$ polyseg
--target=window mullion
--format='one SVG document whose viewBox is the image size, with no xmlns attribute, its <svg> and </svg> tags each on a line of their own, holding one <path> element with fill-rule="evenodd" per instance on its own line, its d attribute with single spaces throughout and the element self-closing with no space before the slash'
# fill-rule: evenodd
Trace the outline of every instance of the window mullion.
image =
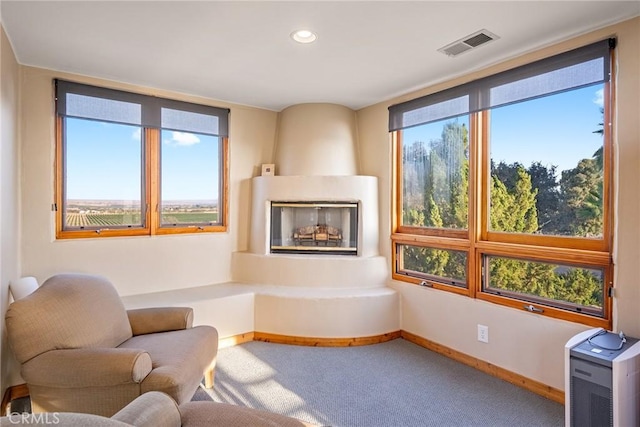
<svg viewBox="0 0 640 427">
<path fill-rule="evenodd" d="M 219 215 L 222 215 L 220 230 L 222 231 L 226 231 L 229 223 L 229 182 L 230 176 L 229 167 L 230 163 L 229 150 L 229 137 L 221 137 L 221 156 L 222 160 L 221 165 L 222 170 L 221 179 L 222 180 L 220 197 L 222 200 L 222 210 L 219 205 Z"/>
<path fill-rule="evenodd" d="M 54 201 L 56 224 L 56 232 L 57 238 L 60 238 L 63 228 L 64 218 L 64 210 L 63 208 L 66 198 L 64 194 L 64 152 L 63 141 L 65 140 L 63 136 L 64 130 L 64 118 L 59 115 L 56 118 L 56 142 L 55 165 L 55 197 Z"/>
<path fill-rule="evenodd" d="M 612 118 L 615 112 L 613 110 L 615 103 L 615 79 L 611 78 L 608 82 L 604 84 L 604 93 L 608 95 L 604 97 L 603 136 L 603 167 L 605 172 L 603 175 L 603 240 L 609 252 L 612 252 L 613 242 L 613 206 L 611 194 L 614 194 L 612 173 L 614 165 L 613 162 L 613 137 Z M 611 50 L 610 62 L 611 60 L 610 69 L 612 77 L 616 71 L 615 64 L 615 50 Z"/>
<path fill-rule="evenodd" d="M 159 185 L 160 168 L 159 149 L 160 133 L 159 129 L 153 128 L 145 128 L 144 134 L 145 136 L 145 154 L 146 160 L 145 175 L 145 187 L 146 193 L 145 197 L 146 209 L 146 225 L 150 231 L 151 235 L 155 235 L 159 227 L 159 194 L 160 190 Z"/>
<path fill-rule="evenodd" d="M 469 189 L 469 241 L 470 247 L 468 257 L 468 272 L 469 296 L 473 297 L 481 291 L 482 272 L 481 267 L 482 261 L 477 249 L 477 244 L 480 240 L 486 221 L 486 215 L 482 215 L 486 210 L 485 184 L 485 164 L 484 146 L 486 133 L 485 116 L 483 112 L 479 112 L 470 114 L 470 131 L 469 156 L 470 160 Z"/>
<path fill-rule="evenodd" d="M 402 190 L 403 177 L 402 166 L 403 161 L 402 154 L 402 131 L 394 131 L 392 134 L 392 142 L 394 163 L 393 164 L 394 168 L 392 172 L 393 188 L 392 200 L 396 201 L 392 205 L 391 219 L 392 227 L 392 233 L 397 233 L 402 225 L 402 209 L 403 205 Z"/>
<path fill-rule="evenodd" d="M 488 233 L 490 221 L 490 197 L 491 175 L 490 146 L 490 111 L 486 110 L 478 113 L 478 173 L 479 184 L 477 188 L 478 202 L 478 218 L 479 216 L 477 235 L 477 241 L 486 241 L 488 238 Z"/>
</svg>

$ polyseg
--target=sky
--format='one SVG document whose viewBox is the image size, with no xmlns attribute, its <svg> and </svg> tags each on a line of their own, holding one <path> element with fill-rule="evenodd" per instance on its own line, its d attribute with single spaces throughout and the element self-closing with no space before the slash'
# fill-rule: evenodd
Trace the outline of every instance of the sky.
<svg viewBox="0 0 640 427">
<path fill-rule="evenodd" d="M 141 128 L 136 126 L 99 122 L 85 119 L 67 118 L 67 163 L 66 167 L 67 179 L 67 199 L 98 200 L 141 200 L 141 171 L 142 159 Z M 218 164 L 218 138 L 213 136 L 163 130 L 161 134 L 162 146 L 162 159 L 161 198 L 166 201 L 187 200 L 218 200 L 218 181 L 217 168 L 211 167 Z"/>
<path fill-rule="evenodd" d="M 501 161 L 508 163 L 518 162 L 527 167 L 537 161 L 548 167 L 552 165 L 557 166 L 557 173 L 574 168 L 580 160 L 592 157 L 596 150 L 603 145 L 602 135 L 592 133 L 601 127 L 602 117 L 600 110 L 603 104 L 603 84 L 598 84 L 576 90 L 497 108 L 491 111 L 490 147 L 492 159 L 497 163 Z M 419 141 L 427 142 L 441 138 L 442 122 L 436 122 L 428 125 L 418 126 L 403 131 L 404 144 Z M 468 117 L 464 116 L 454 120 L 468 125 Z"/>
</svg>

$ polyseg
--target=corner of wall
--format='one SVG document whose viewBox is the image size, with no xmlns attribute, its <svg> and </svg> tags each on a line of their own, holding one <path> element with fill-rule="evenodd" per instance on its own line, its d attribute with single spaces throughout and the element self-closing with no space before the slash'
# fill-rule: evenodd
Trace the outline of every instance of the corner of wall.
<svg viewBox="0 0 640 427">
<path fill-rule="evenodd" d="M 362 143 L 360 139 L 361 138 L 359 124 L 359 114 L 358 110 L 353 112 L 354 117 L 353 121 L 354 125 L 355 143 L 356 172 L 359 175 L 363 174 L 362 160 L 361 156 L 362 150 Z"/>
<path fill-rule="evenodd" d="M 278 143 L 280 136 L 281 121 L 282 115 L 282 111 L 280 111 L 276 113 L 276 119 L 275 130 L 274 134 L 273 147 L 270 160 L 272 162 L 274 162 L 277 157 L 278 151 L 279 148 Z M 276 171 L 278 166 L 279 165 L 276 165 Z"/>
<path fill-rule="evenodd" d="M 0 94 L 1 100 L 0 131 L 0 313 L 3 319 L 9 304 L 9 282 L 19 276 L 20 272 L 20 194 L 19 190 L 20 170 L 20 68 L 9 39 L 0 23 Z M 6 389 L 18 377 L 16 364 L 8 345 L 5 322 L 3 320 L 1 328 L 0 355 L 0 390 L 3 394 Z"/>
</svg>

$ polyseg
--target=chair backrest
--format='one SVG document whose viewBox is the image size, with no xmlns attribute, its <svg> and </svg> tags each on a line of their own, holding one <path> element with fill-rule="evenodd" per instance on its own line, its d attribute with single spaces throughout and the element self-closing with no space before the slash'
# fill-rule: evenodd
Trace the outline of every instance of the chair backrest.
<svg viewBox="0 0 640 427">
<path fill-rule="evenodd" d="M 61 349 L 101 347 L 115 347 L 133 336 L 126 311 L 121 299 L 113 285 L 103 277 L 79 274 L 60 274 L 47 279 L 36 291 L 24 298 L 14 302 L 9 307 L 5 316 L 8 336 L 10 344 L 18 361 L 24 363 L 36 356 L 50 350 Z"/>
</svg>

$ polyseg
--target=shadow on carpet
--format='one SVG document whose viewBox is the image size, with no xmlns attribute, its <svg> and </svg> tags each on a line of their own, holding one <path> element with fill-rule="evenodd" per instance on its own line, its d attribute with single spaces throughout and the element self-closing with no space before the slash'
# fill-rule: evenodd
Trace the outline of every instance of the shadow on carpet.
<svg viewBox="0 0 640 427">
<path fill-rule="evenodd" d="M 309 347 L 274 344 L 255 341 L 219 350 L 214 389 L 198 388 L 192 400 L 210 400 L 265 410 L 300 419 L 312 423 L 337 427 L 381 426 L 560 426 L 564 426 L 564 406 L 402 339 L 397 339 L 386 343 L 357 347 Z"/>
</svg>

